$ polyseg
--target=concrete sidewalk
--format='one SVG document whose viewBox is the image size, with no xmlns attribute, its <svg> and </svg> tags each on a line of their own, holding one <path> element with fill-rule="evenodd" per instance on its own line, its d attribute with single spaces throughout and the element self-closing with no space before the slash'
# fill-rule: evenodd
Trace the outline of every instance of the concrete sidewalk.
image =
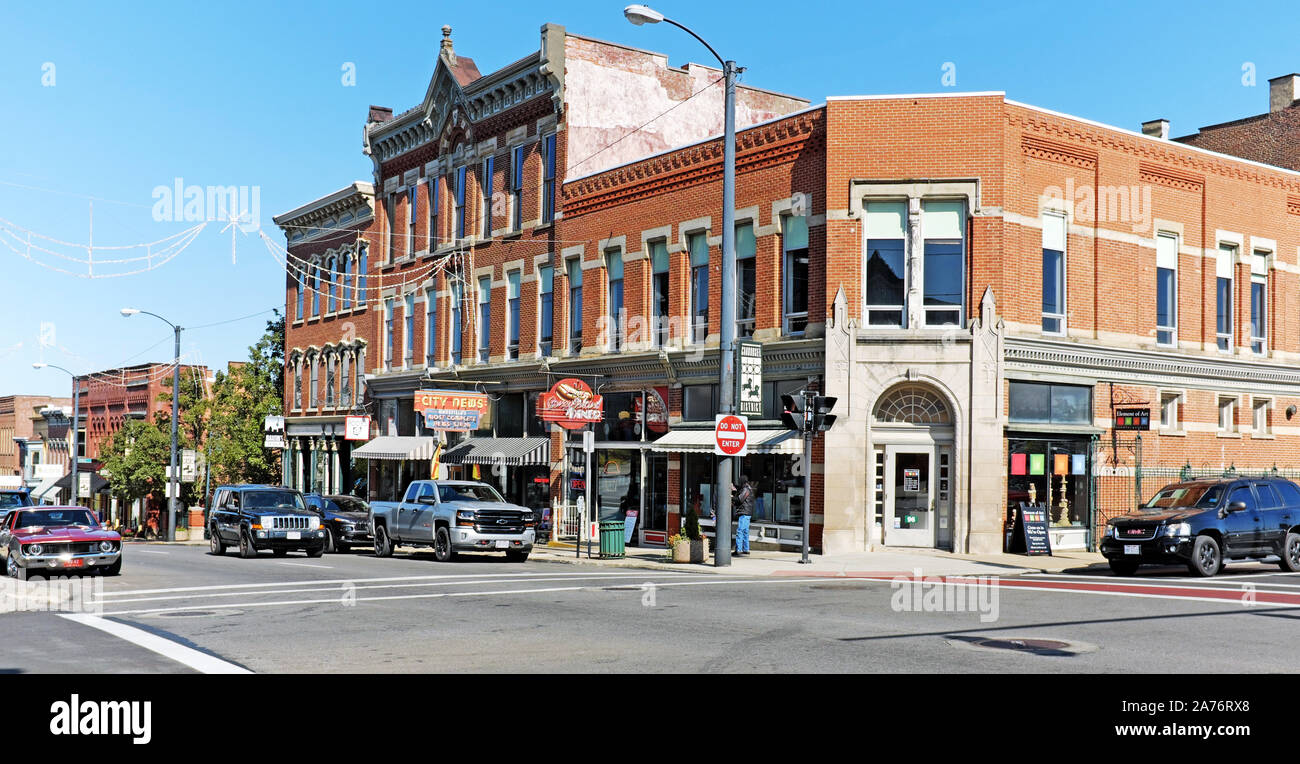
<svg viewBox="0 0 1300 764">
<path fill-rule="evenodd" d="M 871 551 L 829 556 L 811 554 L 809 564 L 800 564 L 800 554 L 788 552 L 755 552 L 743 557 L 732 556 L 731 567 L 719 568 L 713 564 L 713 555 L 706 564 L 672 563 L 667 549 L 627 547 L 624 559 L 588 558 L 585 544 L 579 557 L 575 557 L 574 546 L 536 546 L 529 560 L 575 564 L 745 576 L 877 577 L 884 575 L 914 575 L 919 570 L 921 575 L 992 575 L 1007 576 L 1038 572 L 1058 573 L 1069 570 L 1108 570 L 1101 554 L 1085 552 L 1059 552 L 1052 556 L 1029 556 L 1007 554 L 963 555 L 928 549 Z"/>
</svg>

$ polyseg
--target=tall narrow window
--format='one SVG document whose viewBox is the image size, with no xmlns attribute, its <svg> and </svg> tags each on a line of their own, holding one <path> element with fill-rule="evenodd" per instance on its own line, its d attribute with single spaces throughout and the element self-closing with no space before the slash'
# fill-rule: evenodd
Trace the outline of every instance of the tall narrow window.
<svg viewBox="0 0 1300 764">
<path fill-rule="evenodd" d="M 543 139 L 544 172 L 542 193 L 543 199 L 543 223 L 549 223 L 553 221 L 555 216 L 555 187 L 556 165 L 556 134 L 550 134 Z"/>
<path fill-rule="evenodd" d="M 354 277 L 352 265 L 353 265 L 354 254 L 349 250 L 343 254 L 341 261 L 339 278 L 340 282 L 340 289 L 342 308 L 346 310 L 350 309 L 352 304 L 353 283 Z"/>
<path fill-rule="evenodd" d="M 431 287 L 426 292 L 426 324 L 425 331 L 426 349 L 426 366 L 431 368 L 437 366 L 437 336 L 436 331 L 437 309 L 437 301 L 435 289 Z"/>
<path fill-rule="evenodd" d="M 513 149 L 511 165 L 511 209 L 512 221 L 511 228 L 516 231 L 521 230 L 523 222 L 523 186 L 525 154 L 525 148 L 521 146 Z"/>
<path fill-rule="evenodd" d="M 553 283 L 554 271 L 552 266 L 542 266 L 539 270 L 540 315 L 539 342 L 542 356 L 552 356 L 553 346 Z"/>
<path fill-rule="evenodd" d="M 960 201 L 925 201 L 922 208 L 922 230 L 924 237 L 923 276 L 925 324 L 929 326 L 963 325 L 964 320 L 964 257 L 965 203 Z"/>
<path fill-rule="evenodd" d="M 428 241 L 428 250 L 432 252 L 441 246 L 439 226 L 438 221 L 440 209 L 440 176 L 435 173 L 428 176 L 429 197 L 430 199 L 427 237 Z"/>
<path fill-rule="evenodd" d="M 784 333 L 792 335 L 804 334 L 808 320 L 808 297 L 809 293 L 808 276 L 808 233 L 806 216 L 787 215 L 782 217 L 783 279 L 783 309 Z"/>
<path fill-rule="evenodd" d="M 320 316 L 321 308 L 321 297 L 320 284 L 321 268 L 318 261 L 312 264 L 311 269 L 312 315 L 314 317 Z"/>
<path fill-rule="evenodd" d="M 452 363 L 458 365 L 462 363 L 463 320 L 462 316 L 464 293 L 462 282 L 458 278 L 451 283 L 450 316 L 450 338 Z"/>
<path fill-rule="evenodd" d="M 351 370 L 352 350 L 346 349 L 342 352 L 341 363 L 341 397 L 340 406 L 346 409 L 352 407 L 352 400 L 351 396 L 353 387 L 351 380 Z"/>
<path fill-rule="evenodd" d="M 735 250 L 737 261 L 737 279 L 736 336 L 740 338 L 752 337 L 755 329 L 756 319 L 756 242 L 753 224 L 747 223 L 735 227 Z"/>
<path fill-rule="evenodd" d="M 455 223 L 456 236 L 457 240 L 465 238 L 466 226 L 466 206 L 465 208 L 467 168 L 463 166 L 456 169 Z"/>
<path fill-rule="evenodd" d="M 303 402 L 303 361 L 300 356 L 295 363 L 294 398 L 294 408 L 301 411 Z"/>
<path fill-rule="evenodd" d="M 358 276 L 358 290 L 357 301 L 359 305 L 365 305 L 368 298 L 367 291 L 368 255 L 368 243 L 363 241 L 360 245 L 360 249 L 357 272 Z"/>
<path fill-rule="evenodd" d="M 296 291 L 297 289 L 296 302 L 296 320 L 303 320 L 304 301 L 306 289 L 306 277 L 300 265 L 294 266 L 299 269 L 297 276 Z"/>
<path fill-rule="evenodd" d="M 386 259 L 390 263 L 395 259 L 394 246 L 394 231 L 396 223 L 395 206 L 396 193 L 386 195 L 385 202 L 385 214 L 387 227 L 386 246 Z"/>
<path fill-rule="evenodd" d="M 690 233 L 687 238 L 690 262 L 690 281 L 689 342 L 696 344 L 702 344 L 707 336 L 709 325 L 709 250 L 706 233 Z"/>
<path fill-rule="evenodd" d="M 491 286 L 489 277 L 480 277 L 478 284 L 478 358 L 481 363 L 487 363 L 489 359 L 490 349 L 491 319 L 490 314 Z"/>
<path fill-rule="evenodd" d="M 581 258 L 575 258 L 567 261 L 569 289 L 569 333 L 568 352 L 575 355 L 582 349 L 582 263 Z"/>
<path fill-rule="evenodd" d="M 1216 266 L 1216 338 L 1218 351 L 1231 353 L 1234 342 L 1233 333 L 1233 274 L 1237 253 L 1237 247 L 1223 243 L 1219 248 Z"/>
<path fill-rule="evenodd" d="M 867 202 L 866 207 L 866 236 L 867 240 L 866 289 L 867 324 L 873 326 L 888 326 L 903 327 L 905 323 L 905 236 L 907 216 L 907 202 Z"/>
<path fill-rule="evenodd" d="M 1046 334 L 1064 334 L 1067 325 L 1065 304 L 1066 292 L 1065 281 L 1066 219 L 1063 215 L 1047 214 L 1042 217 L 1042 331 Z"/>
<path fill-rule="evenodd" d="M 650 243 L 650 253 L 653 275 L 653 293 L 652 297 L 653 319 L 652 335 L 656 347 L 665 347 L 668 343 L 669 320 L 671 315 L 669 300 L 669 258 L 666 241 L 659 240 Z"/>
<path fill-rule="evenodd" d="M 518 270 L 508 274 L 507 315 L 507 359 L 512 360 L 519 358 L 520 300 L 521 274 Z"/>
<path fill-rule="evenodd" d="M 327 308 L 327 313 L 332 313 L 336 311 L 336 300 L 335 281 L 336 259 L 332 256 L 326 261 L 324 275 L 326 287 L 326 292 L 328 297 Z"/>
<path fill-rule="evenodd" d="M 609 313 L 608 318 L 610 337 L 607 347 L 612 351 L 617 352 L 622 349 L 623 339 L 624 284 L 623 279 L 624 270 L 621 252 L 617 250 L 606 251 L 606 266 L 608 281 L 607 289 Z"/>
<path fill-rule="evenodd" d="M 1267 252 L 1256 250 L 1252 258 L 1252 270 L 1250 292 L 1250 311 L 1251 349 L 1253 353 L 1263 355 L 1267 353 L 1267 331 L 1268 273 Z"/>
<path fill-rule="evenodd" d="M 416 236 L 416 222 L 418 218 L 418 185 L 413 185 L 408 188 L 407 197 L 407 236 L 406 255 L 412 255 L 417 251 Z"/>
<path fill-rule="evenodd" d="M 393 344 L 394 322 L 394 302 L 391 298 L 385 301 L 384 309 L 385 313 L 385 337 L 384 360 L 384 367 L 386 371 L 392 371 L 392 366 L 394 345 Z"/>
<path fill-rule="evenodd" d="M 482 199 L 483 221 L 483 236 L 486 240 L 491 238 L 493 217 L 492 205 L 494 164 L 494 157 L 490 156 L 483 161 Z"/>
<path fill-rule="evenodd" d="M 326 366 L 326 380 L 325 407 L 333 407 L 335 403 L 335 376 L 336 372 L 335 359 L 334 353 L 329 351 Z"/>
<path fill-rule="evenodd" d="M 1157 344 L 1164 346 L 1177 346 L 1177 268 L 1178 240 L 1176 236 L 1161 233 L 1157 237 Z"/>
<path fill-rule="evenodd" d="M 310 385 L 308 393 L 308 407 L 314 409 L 317 407 L 319 383 L 319 356 L 314 353 L 311 358 L 310 381 Z"/>
<path fill-rule="evenodd" d="M 415 305 L 415 294 L 410 294 L 405 297 L 404 306 L 403 368 L 409 368 L 413 365 L 414 351 Z"/>
</svg>

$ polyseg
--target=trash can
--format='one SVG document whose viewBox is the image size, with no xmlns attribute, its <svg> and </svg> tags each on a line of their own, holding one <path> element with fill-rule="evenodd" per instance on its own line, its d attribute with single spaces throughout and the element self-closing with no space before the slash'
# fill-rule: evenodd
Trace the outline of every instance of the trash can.
<svg viewBox="0 0 1300 764">
<path fill-rule="evenodd" d="M 600 539 L 600 558 L 623 558 L 625 553 L 625 520 L 604 520 L 599 523 Z"/>
</svg>

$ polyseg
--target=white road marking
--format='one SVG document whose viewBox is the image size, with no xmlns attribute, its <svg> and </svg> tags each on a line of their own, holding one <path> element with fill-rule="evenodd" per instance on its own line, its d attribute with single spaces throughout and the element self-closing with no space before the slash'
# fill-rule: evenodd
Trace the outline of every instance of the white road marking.
<svg viewBox="0 0 1300 764">
<path fill-rule="evenodd" d="M 294 562 L 280 562 L 277 564 L 292 566 L 325 569 L 332 569 L 332 566 L 304 563 Z"/>
<path fill-rule="evenodd" d="M 1069 575 L 1065 574 L 1033 574 L 1032 579 L 1064 582 L 1074 580 L 1096 580 L 1120 585 L 1179 586 L 1185 588 L 1189 584 L 1204 585 L 1211 589 L 1220 589 L 1233 586 L 1238 579 L 1292 575 L 1299 574 L 1261 573 L 1262 574 L 1232 575 L 1213 578 L 1193 577 L 1134 577 Z M 1270 583 L 1262 584 L 1267 587 L 1300 588 L 1300 584 Z M 1023 576 L 1027 579 L 1032 576 Z"/>
<path fill-rule="evenodd" d="M 644 577 L 650 573 L 648 571 L 639 573 L 627 573 L 617 572 L 584 574 L 580 573 L 564 574 L 548 574 L 536 572 L 461 574 L 359 578 L 350 578 L 311 580 L 300 580 L 237 584 L 225 584 L 198 586 L 132 590 L 115 590 L 103 592 L 104 597 L 146 594 L 159 594 L 181 592 L 195 592 L 236 589 L 250 590 L 292 585 L 310 585 L 314 586 L 337 585 L 346 583 L 357 584 L 383 582 L 420 581 L 451 579 L 498 578 L 515 578 L 544 575 L 564 575 L 586 577 Z M 716 574 L 690 574 L 686 572 L 666 571 L 655 574 L 664 576 L 709 575 Z"/>
<path fill-rule="evenodd" d="M 133 626 L 109 620 L 90 614 L 60 614 L 60 617 L 100 630 L 206 674 L 252 674 L 249 670 L 205 653 L 185 646 Z"/>
<path fill-rule="evenodd" d="M 139 550 L 132 550 L 132 554 L 138 552 L 139 553 L 152 554 L 167 555 L 171 553 L 166 551 L 154 550 L 147 550 L 141 549 Z"/>
</svg>

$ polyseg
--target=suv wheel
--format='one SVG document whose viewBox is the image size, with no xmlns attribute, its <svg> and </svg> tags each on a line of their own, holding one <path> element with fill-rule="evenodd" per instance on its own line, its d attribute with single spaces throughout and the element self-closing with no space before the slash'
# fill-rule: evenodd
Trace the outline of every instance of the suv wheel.
<svg viewBox="0 0 1300 764">
<path fill-rule="evenodd" d="M 374 532 L 374 543 L 375 555 L 378 557 L 391 557 L 393 553 L 393 545 L 384 525 L 376 525 Z"/>
<path fill-rule="evenodd" d="M 441 562 L 446 562 L 454 560 L 456 555 L 451 545 L 449 529 L 445 526 L 441 526 L 436 529 L 434 549 L 436 559 Z"/>
<path fill-rule="evenodd" d="M 332 554 L 340 551 L 336 541 L 333 529 L 327 527 L 326 532 L 325 551 L 326 551 Z"/>
<path fill-rule="evenodd" d="M 226 546 L 224 542 L 221 538 L 216 525 L 212 525 L 209 530 L 210 540 L 210 549 L 212 554 L 217 556 L 224 555 L 226 550 Z"/>
<path fill-rule="evenodd" d="M 1139 566 L 1139 562 L 1127 560 L 1109 560 L 1109 567 L 1116 576 L 1128 577 L 1134 576 Z"/>
<path fill-rule="evenodd" d="M 1192 553 L 1192 559 L 1188 566 L 1190 571 L 1195 575 L 1203 577 L 1213 577 L 1222 569 L 1222 558 L 1219 544 L 1212 536 L 1202 535 L 1196 538 Z"/>
<path fill-rule="evenodd" d="M 240 535 L 239 549 L 241 558 L 247 559 L 254 558 L 258 555 L 252 540 L 249 536 L 247 530 L 241 530 Z"/>
<path fill-rule="evenodd" d="M 325 547 L 323 544 L 319 546 L 306 548 L 305 552 L 309 558 L 319 558 L 325 553 Z"/>
<path fill-rule="evenodd" d="M 1293 572 L 1300 572 L 1300 535 L 1293 532 L 1288 532 L 1285 538 L 1281 557 L 1280 566 L 1284 571 Z"/>
</svg>

